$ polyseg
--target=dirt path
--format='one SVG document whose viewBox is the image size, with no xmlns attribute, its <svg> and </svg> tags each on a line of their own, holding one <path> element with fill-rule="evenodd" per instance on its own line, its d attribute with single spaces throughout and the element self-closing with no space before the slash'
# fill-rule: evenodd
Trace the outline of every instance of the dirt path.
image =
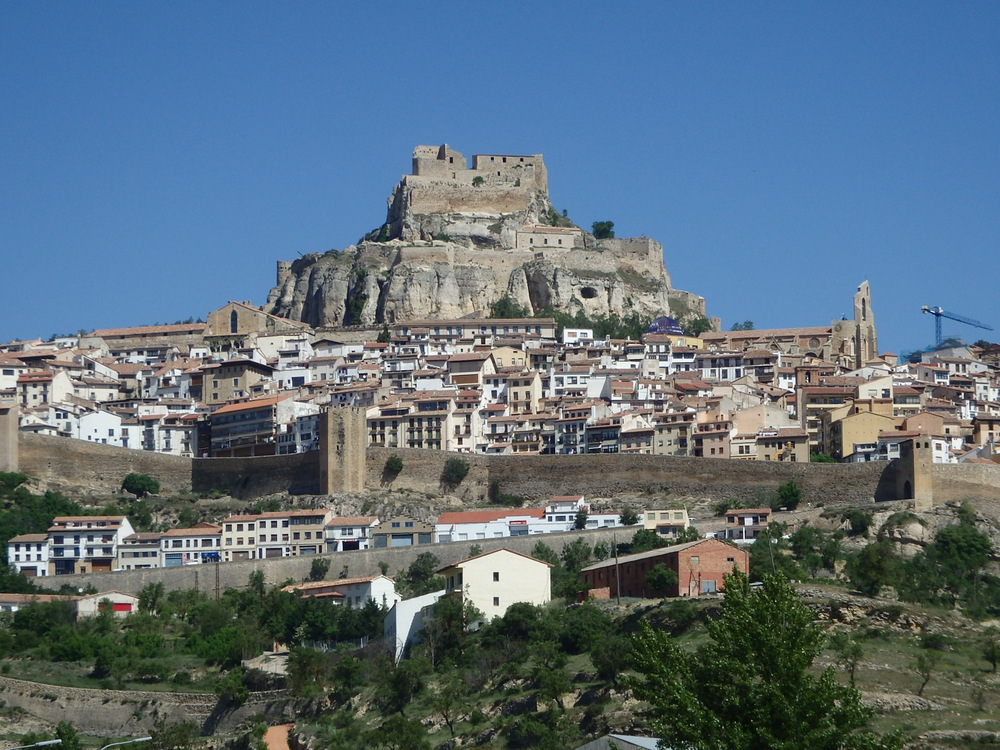
<svg viewBox="0 0 1000 750">
<path fill-rule="evenodd" d="M 289 730 L 293 727 L 293 724 L 285 724 L 268 728 L 263 738 L 268 750 L 289 750 L 288 739 Z"/>
</svg>

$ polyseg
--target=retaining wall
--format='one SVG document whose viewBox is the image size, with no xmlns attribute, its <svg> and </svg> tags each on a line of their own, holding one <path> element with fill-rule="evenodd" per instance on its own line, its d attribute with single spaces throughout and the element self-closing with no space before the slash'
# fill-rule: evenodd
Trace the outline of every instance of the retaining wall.
<svg viewBox="0 0 1000 750">
<path fill-rule="evenodd" d="M 615 531 L 602 529 L 588 531 L 476 540 L 399 548 L 386 548 L 332 553 L 303 557 L 278 558 L 142 570 L 66 575 L 50 581 L 59 585 L 66 583 L 82 588 L 91 583 L 100 591 L 113 590 L 135 594 L 148 583 L 162 582 L 167 590 L 194 588 L 213 595 L 226 589 L 246 587 L 251 573 L 258 570 L 264 573 L 266 584 L 273 585 L 289 580 L 300 581 L 307 579 L 313 559 L 322 558 L 330 560 L 328 579 L 336 578 L 346 566 L 349 577 L 380 574 L 379 561 L 387 563 L 389 577 L 398 577 L 421 553 L 430 552 L 438 558 L 441 567 L 469 557 L 471 545 L 479 545 L 484 552 L 504 547 L 528 554 L 540 540 L 559 553 L 564 545 L 579 537 L 584 538 L 590 546 L 600 542 L 627 541 L 640 526 Z"/>
</svg>

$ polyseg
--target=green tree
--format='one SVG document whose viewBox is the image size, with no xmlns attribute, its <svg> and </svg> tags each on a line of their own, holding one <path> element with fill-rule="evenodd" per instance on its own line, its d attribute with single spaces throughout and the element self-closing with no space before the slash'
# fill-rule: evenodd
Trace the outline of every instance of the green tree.
<svg viewBox="0 0 1000 750">
<path fill-rule="evenodd" d="M 851 583 L 862 593 L 875 597 L 883 586 L 897 586 L 901 580 L 903 568 L 901 558 L 896 552 L 892 542 L 883 539 L 866 546 L 859 553 L 848 560 L 846 570 Z"/>
<path fill-rule="evenodd" d="M 387 324 L 384 324 L 382 329 L 377 337 L 377 343 L 389 343 L 391 339 L 391 333 Z"/>
<path fill-rule="evenodd" d="M 376 677 L 375 703 L 386 713 L 398 713 L 404 717 L 406 707 L 425 690 L 426 685 L 424 677 L 433 670 L 427 659 L 412 658 L 401 660 L 395 667 L 390 663 L 383 664 Z"/>
<path fill-rule="evenodd" d="M 749 320 L 746 320 L 741 323 L 737 322 L 733 324 L 730 330 L 733 331 L 751 331 L 755 330 L 753 321 Z"/>
<path fill-rule="evenodd" d="M 706 332 L 712 330 L 712 324 L 706 317 L 700 316 L 689 320 L 682 324 L 682 329 L 687 336 L 697 337 Z"/>
<path fill-rule="evenodd" d="M 918 697 L 922 697 L 923 692 L 936 670 L 940 656 L 935 651 L 925 651 L 917 656 L 916 661 L 910 666 L 921 678 L 921 683 L 918 688 L 916 694 Z"/>
<path fill-rule="evenodd" d="M 637 525 L 640 519 L 637 513 L 628 505 L 623 507 L 619 520 L 622 526 L 630 526 Z"/>
<path fill-rule="evenodd" d="M 848 674 L 851 686 L 855 686 L 855 676 L 857 667 L 864 655 L 864 650 L 862 645 L 848 634 L 843 632 L 839 632 L 830 637 L 829 642 L 837 662 Z"/>
<path fill-rule="evenodd" d="M 802 499 L 802 492 L 801 488 L 793 479 L 779 486 L 777 491 L 774 510 L 785 508 L 789 510 L 795 510 Z"/>
<path fill-rule="evenodd" d="M 646 577 L 646 582 L 655 593 L 661 596 L 666 596 L 668 591 L 677 585 L 679 580 L 677 572 L 660 562 L 650 570 Z"/>
<path fill-rule="evenodd" d="M 615 237 L 613 221 L 596 221 L 592 223 L 592 233 L 596 239 L 607 239 Z"/>
<path fill-rule="evenodd" d="M 693 526 L 688 526 L 681 529 L 678 533 L 674 541 L 678 544 L 699 541 L 702 537 L 701 533 Z"/>
<path fill-rule="evenodd" d="M 992 665 L 992 672 L 996 673 L 1000 662 L 1000 630 L 995 626 L 990 626 L 985 630 L 981 646 L 981 653 L 984 659 Z"/>
<path fill-rule="evenodd" d="M 822 649 L 824 637 L 811 612 L 798 599 L 793 589 L 779 576 L 766 576 L 761 591 L 751 591 L 748 578 L 737 571 L 727 577 L 721 617 L 705 622 L 710 640 L 692 653 L 681 648 L 667 633 L 653 630 L 645 620 L 636 636 L 632 666 L 639 675 L 630 680 L 635 695 L 651 705 L 651 730 L 662 739 L 665 747 L 794 750 L 801 748 L 824 750 L 855 748 L 896 750 L 904 744 L 900 735 L 879 736 L 864 729 L 873 712 L 861 704 L 857 689 L 838 685 L 832 667 L 816 674 L 810 667 Z"/>
<path fill-rule="evenodd" d="M 648 551 L 662 547 L 669 546 L 669 542 L 665 540 L 654 531 L 650 529 L 639 529 L 635 533 L 629 543 L 625 545 L 621 545 L 620 551 L 625 554 L 635 554 Z"/>
<path fill-rule="evenodd" d="M 143 587 L 138 593 L 138 607 L 140 611 L 155 616 L 159 613 L 165 601 L 165 586 L 162 581 L 150 583 Z"/>
<path fill-rule="evenodd" d="M 394 453 L 387 458 L 384 467 L 384 473 L 388 475 L 397 475 L 403 468 L 403 460 L 401 456 Z"/>
<path fill-rule="evenodd" d="M 130 493 L 140 498 L 152 494 L 157 494 L 160 489 L 160 483 L 148 475 L 135 473 L 129 473 L 122 482 L 122 490 Z"/>
<path fill-rule="evenodd" d="M 71 723 L 67 721 L 60 721 L 57 725 L 55 731 L 56 738 L 62 741 L 59 745 L 60 750 L 83 750 L 83 741 L 79 734 Z"/>
<path fill-rule="evenodd" d="M 492 319 L 517 319 L 527 317 L 529 312 L 527 308 L 518 304 L 509 294 L 505 293 L 503 296 L 490 304 L 490 312 L 488 317 Z"/>
<path fill-rule="evenodd" d="M 585 530 L 587 527 L 587 523 L 588 515 L 586 510 L 581 509 L 576 514 L 574 522 L 574 530 Z"/>
<path fill-rule="evenodd" d="M 368 733 L 365 742 L 352 746 L 357 747 L 383 748 L 387 750 L 430 750 L 431 745 L 427 735 L 427 729 L 417 720 L 407 718 L 401 715 L 393 715 L 384 720 L 378 728 Z"/>
<path fill-rule="evenodd" d="M 321 581 L 325 579 L 330 567 L 330 560 L 326 558 L 316 557 L 312 559 L 308 576 L 308 581 Z"/>
<path fill-rule="evenodd" d="M 837 463 L 837 459 L 825 453 L 811 452 L 810 455 L 810 462 L 825 463 Z"/>
<path fill-rule="evenodd" d="M 455 724 L 465 710 L 468 693 L 468 689 L 457 673 L 453 672 L 443 679 L 438 686 L 431 703 L 433 709 L 440 716 L 447 726 L 453 738 L 455 735 Z"/>
<path fill-rule="evenodd" d="M 451 457 L 446 461 L 442 470 L 441 481 L 448 485 L 458 485 L 467 475 L 470 468 L 469 462 L 463 459 L 455 457 Z"/>
</svg>

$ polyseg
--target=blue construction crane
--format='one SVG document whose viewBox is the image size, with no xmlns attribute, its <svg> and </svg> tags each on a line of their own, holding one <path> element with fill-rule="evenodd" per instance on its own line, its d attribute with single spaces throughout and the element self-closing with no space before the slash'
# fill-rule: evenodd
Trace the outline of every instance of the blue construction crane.
<svg viewBox="0 0 1000 750">
<path fill-rule="evenodd" d="M 936 332 L 936 346 L 940 347 L 942 343 L 942 328 L 941 319 L 946 318 L 975 327 L 987 330 L 993 330 L 993 327 L 961 315 L 946 311 L 940 307 L 930 307 L 926 305 L 922 307 L 922 312 L 931 314 L 935 316 Z"/>
</svg>

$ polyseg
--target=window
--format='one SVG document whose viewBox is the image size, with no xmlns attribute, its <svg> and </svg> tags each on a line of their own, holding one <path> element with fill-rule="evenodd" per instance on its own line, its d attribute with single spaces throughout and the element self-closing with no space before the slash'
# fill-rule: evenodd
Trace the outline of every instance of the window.
<svg viewBox="0 0 1000 750">
<path fill-rule="evenodd" d="M 498 571 L 494 571 L 493 574 L 493 581 L 495 582 L 499 582 L 500 578 L 500 574 Z"/>
<path fill-rule="evenodd" d="M 493 600 L 493 606 L 498 607 L 500 606 L 500 601 L 499 597 L 494 597 Z"/>
<path fill-rule="evenodd" d="M 691 556 L 689 560 L 690 564 L 693 565 L 698 565 L 700 561 L 700 557 L 698 556 Z"/>
</svg>

